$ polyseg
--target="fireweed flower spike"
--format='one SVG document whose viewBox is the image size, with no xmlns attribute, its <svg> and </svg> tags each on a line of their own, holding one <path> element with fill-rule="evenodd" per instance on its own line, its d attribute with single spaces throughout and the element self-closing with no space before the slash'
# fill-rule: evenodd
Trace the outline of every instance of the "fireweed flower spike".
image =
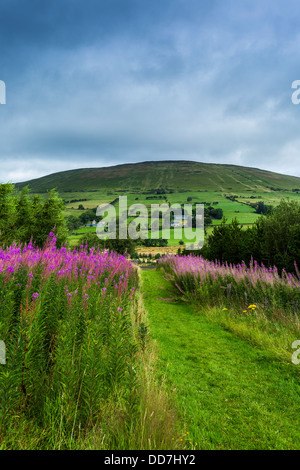
<svg viewBox="0 0 300 470">
<path fill-rule="evenodd" d="M 113 289 L 120 298 L 128 293 L 133 295 L 137 281 L 137 270 L 127 258 L 111 252 L 98 250 L 84 251 L 84 246 L 80 249 L 70 251 L 63 247 L 59 249 L 56 246 L 56 239 L 53 232 L 50 232 L 46 243 L 43 249 L 36 248 L 30 243 L 23 246 L 13 245 L 4 249 L 0 249 L 0 273 L 3 277 L 5 284 L 12 281 L 21 264 L 27 271 L 27 282 L 23 287 L 28 290 L 36 276 L 36 290 L 41 291 L 30 294 L 33 301 L 42 295 L 41 290 L 51 277 L 55 276 L 57 286 L 63 283 L 65 295 L 71 298 L 71 291 L 74 295 L 78 292 L 76 283 L 80 280 L 85 286 L 85 294 L 83 298 L 86 302 L 90 296 L 90 290 L 94 285 L 98 286 L 100 295 L 107 296 Z M 42 278 L 34 275 L 41 266 L 43 270 Z"/>
<path fill-rule="evenodd" d="M 102 392 L 107 389 L 116 390 L 119 385 L 122 396 L 132 396 L 132 382 L 136 358 L 134 344 L 135 336 L 130 328 L 123 328 L 130 320 L 131 309 L 127 314 L 128 298 L 132 299 L 134 290 L 138 284 L 138 270 L 129 259 L 108 251 L 95 251 L 57 249 L 53 232 L 51 232 L 43 249 L 36 248 L 31 243 L 0 248 L 0 281 L 3 311 L 0 315 L 0 332 L 6 335 L 3 339 L 9 348 L 7 365 L 0 370 L 0 410 L 5 403 L 5 414 L 0 418 L 1 440 L 5 429 L 5 438 L 9 443 L 19 424 L 6 426 L 6 417 L 17 417 L 27 427 L 27 417 L 34 404 L 34 431 L 47 431 L 47 443 L 55 439 L 55 427 L 51 426 L 53 415 L 45 412 L 44 403 L 50 403 L 49 411 L 57 409 L 59 414 L 63 405 L 63 421 L 60 420 L 62 435 L 70 429 L 74 435 L 88 431 L 102 413 Z M 3 380 L 5 377 L 5 394 L 1 393 Z M 13 432 L 6 436 L 6 430 Z M 46 379 L 41 380 L 41 372 Z"/>
<path fill-rule="evenodd" d="M 259 265 L 253 258 L 248 266 L 243 262 L 235 266 L 231 264 L 218 262 L 209 261 L 200 256 L 190 255 L 185 256 L 173 255 L 166 255 L 158 260 L 158 266 L 162 267 L 164 271 L 164 276 L 167 281 L 171 282 L 178 291 L 178 295 L 192 294 L 197 296 L 201 304 L 206 301 L 208 298 L 223 302 L 225 295 L 228 302 L 237 298 L 243 299 L 248 297 L 256 300 L 257 303 L 253 303 L 248 306 L 248 311 L 257 309 L 258 301 L 263 305 L 272 305 L 280 304 L 288 299 L 292 299 L 299 304 L 300 300 L 300 277 L 284 271 L 280 275 L 276 267 L 266 268 L 263 264 Z"/>
</svg>

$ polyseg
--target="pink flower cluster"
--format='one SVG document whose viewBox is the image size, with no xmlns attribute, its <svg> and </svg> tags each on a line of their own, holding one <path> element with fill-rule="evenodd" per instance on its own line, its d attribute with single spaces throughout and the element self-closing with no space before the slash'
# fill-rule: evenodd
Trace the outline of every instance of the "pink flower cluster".
<svg viewBox="0 0 300 470">
<path fill-rule="evenodd" d="M 78 250 L 69 250 L 65 247 L 58 249 L 56 246 L 56 240 L 52 232 L 50 233 L 46 244 L 43 249 L 36 248 L 30 243 L 23 247 L 17 245 L 13 245 L 5 249 L 0 249 L 0 271 L 7 282 L 21 266 L 25 267 L 28 271 L 27 277 L 28 281 L 28 286 L 34 281 L 38 268 L 42 267 L 42 273 L 41 282 L 46 281 L 50 276 L 54 274 L 58 281 L 63 280 L 66 284 L 83 279 L 85 288 L 85 299 L 88 300 L 88 289 L 91 284 L 98 283 L 101 290 L 101 284 L 105 290 L 112 286 L 116 295 L 121 295 L 131 289 L 135 283 L 129 281 L 136 276 L 136 269 L 126 257 L 109 251 L 91 250 L 89 252 L 82 247 Z M 31 298 L 35 299 L 39 297 L 39 292 L 34 292 Z M 70 292 L 66 291 L 68 296 L 71 297 Z"/>
<path fill-rule="evenodd" d="M 167 274 L 171 275 L 173 279 L 181 279 L 187 276 L 194 280 L 195 285 L 209 280 L 226 279 L 234 278 L 236 283 L 243 282 L 255 286 L 260 283 L 265 285 L 274 286 L 279 286 L 279 285 L 293 289 L 300 289 L 300 278 L 290 273 L 283 271 L 282 275 L 280 276 L 275 266 L 268 268 L 262 264 L 260 265 L 253 259 L 248 267 L 244 262 L 236 265 L 225 263 L 215 262 L 209 261 L 200 256 L 190 255 L 184 256 L 170 255 L 166 255 L 158 261 L 160 265 L 164 267 Z M 299 272 L 297 268 L 296 272 Z"/>
</svg>

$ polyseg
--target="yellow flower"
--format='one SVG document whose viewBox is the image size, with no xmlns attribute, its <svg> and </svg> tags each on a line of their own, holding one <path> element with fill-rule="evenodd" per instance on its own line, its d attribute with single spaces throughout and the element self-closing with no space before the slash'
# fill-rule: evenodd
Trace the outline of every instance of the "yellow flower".
<svg viewBox="0 0 300 470">
<path fill-rule="evenodd" d="M 225 311 L 229 310 L 226 308 L 221 309 L 224 311 Z"/>
</svg>

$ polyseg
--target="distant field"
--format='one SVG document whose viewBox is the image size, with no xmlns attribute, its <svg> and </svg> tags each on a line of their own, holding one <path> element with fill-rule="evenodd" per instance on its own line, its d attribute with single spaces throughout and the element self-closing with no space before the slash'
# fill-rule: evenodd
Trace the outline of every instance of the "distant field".
<svg viewBox="0 0 300 470">
<path fill-rule="evenodd" d="M 260 216 L 249 204 L 261 201 L 268 205 L 276 206 L 282 198 L 287 198 L 300 201 L 300 178 L 247 167 L 201 163 L 185 161 L 162 161 L 120 165 L 111 167 L 73 170 L 58 173 L 15 185 L 18 189 L 28 184 L 32 194 L 36 193 L 43 197 L 47 197 L 47 191 L 56 188 L 60 196 L 65 202 L 64 216 L 68 217 L 72 215 L 77 217 L 85 211 L 96 207 L 101 204 L 113 202 L 121 196 L 126 196 L 128 207 L 134 204 L 142 204 L 148 207 L 150 213 L 151 204 L 189 204 L 189 203 L 210 205 L 223 210 L 223 215 L 229 224 L 235 218 L 242 224 L 254 224 Z M 96 229 L 79 228 L 69 236 L 70 245 L 74 245 L 82 234 Z M 169 240 L 169 246 L 178 246 L 178 240 Z M 221 220 L 213 219 L 212 225 L 220 224 Z M 213 227 L 208 226 L 207 231 L 208 236 L 212 231 Z M 118 212 L 118 201 L 114 206 Z M 235 196 L 235 200 L 230 200 L 231 196 Z"/>
<path fill-rule="evenodd" d="M 256 222 L 260 217 L 253 208 L 246 204 L 261 201 L 268 205 L 276 206 L 283 197 L 280 192 L 272 193 L 268 192 L 250 193 L 245 194 L 236 192 L 233 194 L 238 196 L 235 201 L 229 200 L 222 193 L 212 191 L 201 193 L 192 191 L 190 192 L 180 192 L 162 195 L 162 199 L 158 199 L 156 194 L 126 194 L 128 207 L 134 204 L 142 204 L 150 209 L 152 204 L 163 204 L 167 202 L 171 204 L 188 204 L 192 203 L 196 204 L 207 203 L 206 206 L 212 205 L 223 210 L 223 215 L 229 224 L 235 217 L 240 224 L 246 224 L 242 226 L 245 230 L 248 225 Z M 120 194 L 114 192 L 109 196 L 101 191 L 92 193 L 77 193 L 77 199 L 88 199 L 85 201 L 73 203 L 68 203 L 64 212 L 65 216 L 73 215 L 78 216 L 85 210 L 90 209 L 104 203 L 109 203 L 118 198 Z M 96 228 L 82 227 L 70 234 L 69 241 L 72 246 L 78 241 L 81 235 L 88 232 L 96 232 Z M 286 192 L 284 196 L 292 200 L 296 200 L 300 202 L 300 195 L 292 192 Z M 169 247 L 179 246 L 179 240 L 171 238 L 169 241 Z M 63 195 L 64 200 L 70 200 L 74 195 L 72 193 Z M 212 233 L 213 227 L 208 225 L 207 230 L 207 237 Z M 212 226 L 220 224 L 222 220 L 213 219 Z M 78 210 L 78 204 L 82 204 L 84 210 Z M 115 205 L 117 215 L 119 205 L 117 201 Z M 186 201 L 191 196 L 192 201 Z M 187 241 L 183 235 L 183 242 Z M 128 221 L 134 220 L 131 217 Z M 214 202 L 218 204 L 213 205 Z"/>
</svg>

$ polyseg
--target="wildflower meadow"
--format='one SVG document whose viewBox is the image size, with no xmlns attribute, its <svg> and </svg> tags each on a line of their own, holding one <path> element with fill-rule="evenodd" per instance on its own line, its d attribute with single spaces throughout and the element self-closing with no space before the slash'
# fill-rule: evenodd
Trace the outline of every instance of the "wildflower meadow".
<svg viewBox="0 0 300 470">
<path fill-rule="evenodd" d="M 156 269 L 141 271 L 127 256 L 107 250 L 83 245 L 73 249 L 58 245 L 56 235 L 51 232 L 42 248 L 32 243 L 14 244 L 0 249 L 0 339 L 2 343 L 0 370 L 0 449 L 100 449 L 104 450 L 155 449 L 299 448 L 295 404 L 298 399 L 299 368 L 291 362 L 292 345 L 299 333 L 298 307 L 300 299 L 300 274 L 295 263 L 295 275 L 251 261 L 249 265 L 213 262 L 196 255 L 165 255 L 157 261 Z M 250 412 L 252 421 L 250 428 L 241 434 Z M 282 422 L 282 434 L 277 434 L 278 421 Z M 213 396 L 210 392 L 213 386 L 219 392 Z M 229 423 L 228 413 L 236 418 Z M 257 373 L 261 383 L 257 388 Z M 271 411 L 265 416 L 265 406 Z"/>
<path fill-rule="evenodd" d="M 243 262 L 236 265 L 209 261 L 200 256 L 189 255 L 185 256 L 165 256 L 158 261 L 158 265 L 164 269 L 167 279 L 171 281 L 179 295 L 196 299 L 200 305 L 223 305 L 225 309 L 230 305 L 246 305 L 248 309 L 259 304 L 266 309 L 280 308 L 296 314 L 300 306 L 300 275 L 296 262 L 295 267 L 296 275 L 283 271 L 281 276 L 275 266 L 269 268 L 252 260 L 248 266 Z"/>
<path fill-rule="evenodd" d="M 14 245 L 0 251 L 0 300 L 1 304 L 0 337 L 6 347 L 6 364 L 0 366 L 0 445 L 8 449 L 11 445 L 23 447 L 15 441 L 22 440 L 27 433 L 31 434 L 32 443 L 25 445 L 42 448 L 71 448 L 79 437 L 83 436 L 101 420 L 103 427 L 105 411 L 109 404 L 114 403 L 115 412 L 120 414 L 120 421 L 128 422 L 134 408 L 138 405 L 136 359 L 139 343 L 133 332 L 133 306 L 137 282 L 137 271 L 126 257 L 107 251 L 86 251 L 84 245 L 78 250 L 69 251 L 64 247 L 57 249 L 55 235 L 51 232 L 43 249 L 36 248 L 30 243 L 22 247 Z"/>
</svg>

